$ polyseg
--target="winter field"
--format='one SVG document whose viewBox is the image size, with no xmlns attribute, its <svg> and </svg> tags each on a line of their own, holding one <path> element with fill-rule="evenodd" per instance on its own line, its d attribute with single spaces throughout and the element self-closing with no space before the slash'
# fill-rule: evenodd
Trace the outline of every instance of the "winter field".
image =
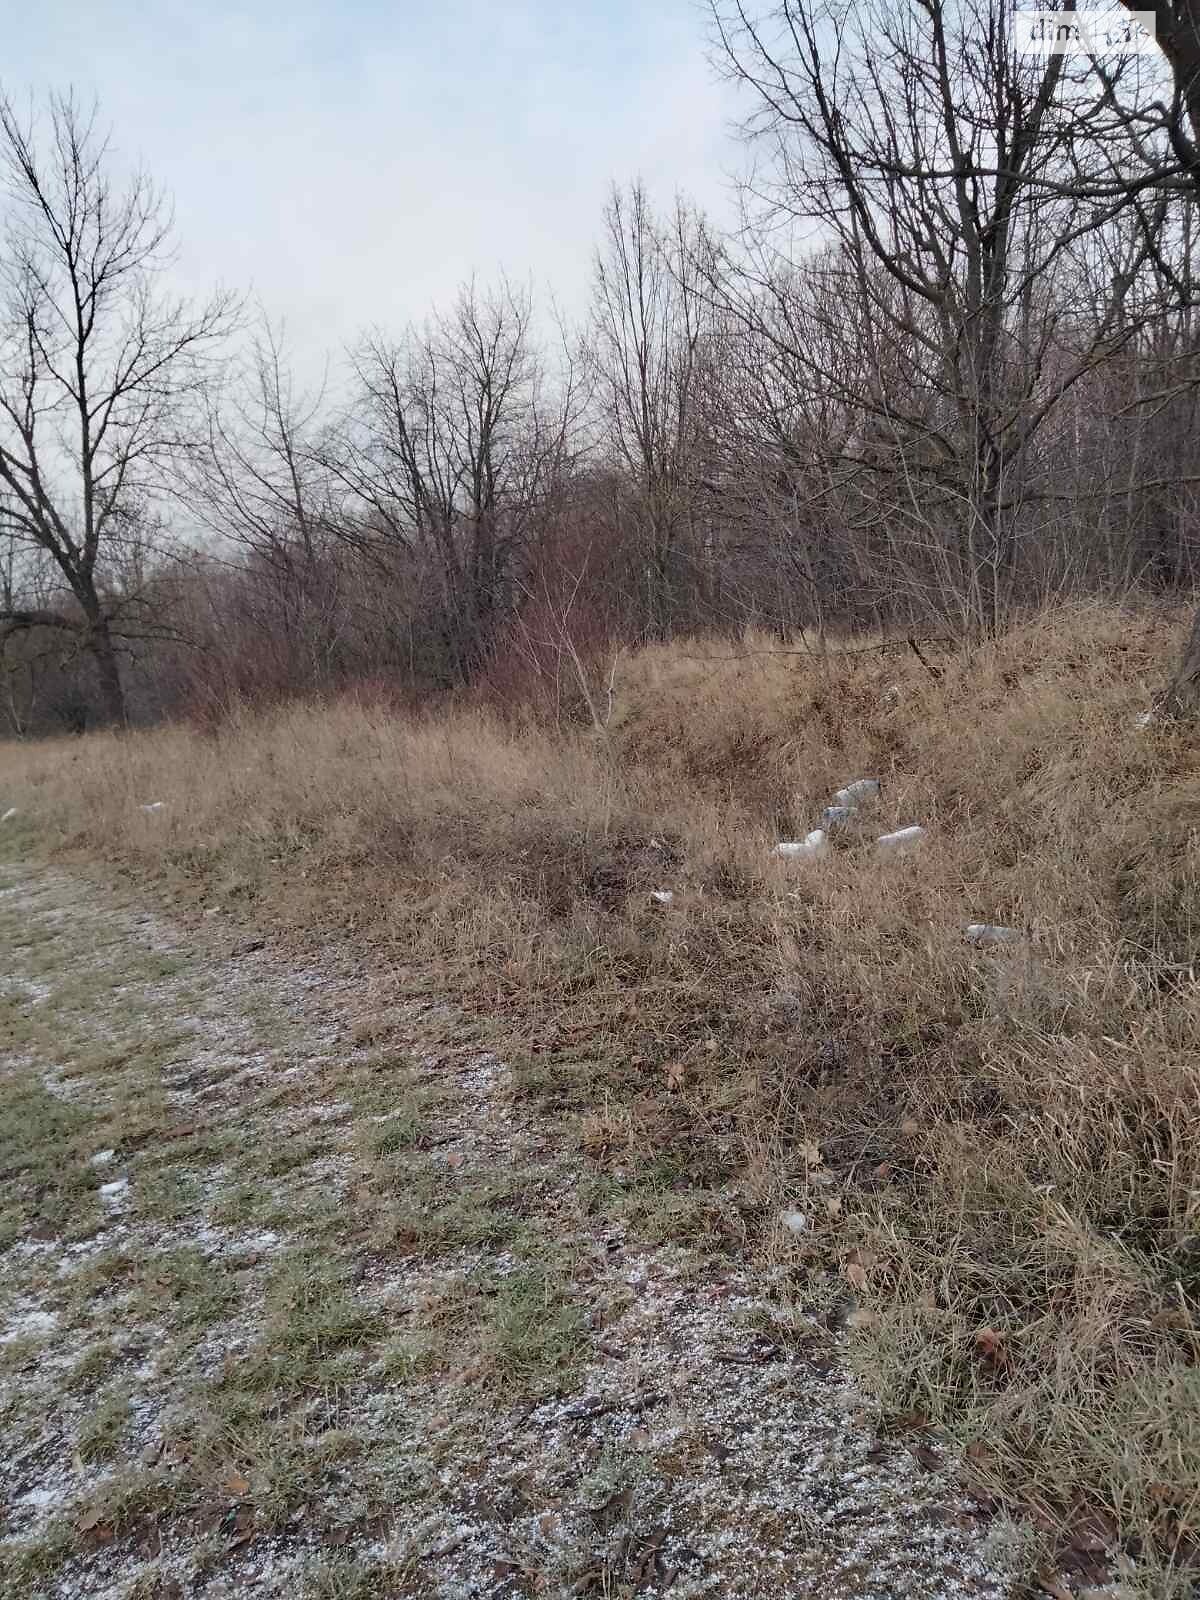
<svg viewBox="0 0 1200 1600">
<path fill-rule="evenodd" d="M 1200 750 L 1188 729 L 1137 725 L 1178 636 L 1178 619 L 1092 607 L 1030 622 L 984 648 L 880 648 L 877 640 L 783 652 L 772 639 L 680 643 L 623 654 L 589 687 L 568 685 L 554 717 L 517 721 L 465 703 L 415 716 L 380 701 L 342 700 L 233 715 L 218 725 L 3 746 L 0 758 L 0 1217 L 1 1595 L 16 1597 L 667 1595 L 936 1598 L 1189 1593 L 1200 1501 L 1198 1016 Z M 842 817 L 821 814 L 858 778 Z"/>
</svg>

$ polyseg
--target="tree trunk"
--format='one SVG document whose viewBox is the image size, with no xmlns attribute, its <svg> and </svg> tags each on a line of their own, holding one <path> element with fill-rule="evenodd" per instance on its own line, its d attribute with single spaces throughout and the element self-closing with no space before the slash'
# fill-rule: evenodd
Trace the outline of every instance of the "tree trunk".
<svg viewBox="0 0 1200 1600">
<path fill-rule="evenodd" d="M 1200 709 L 1200 609 L 1198 607 L 1176 672 L 1162 698 L 1161 710 L 1168 716 L 1181 717 L 1193 714 Z"/>
<path fill-rule="evenodd" d="M 96 663 L 100 698 L 105 722 L 124 727 L 126 720 L 126 707 L 118 660 L 107 621 L 101 620 L 92 624 L 89 646 Z"/>
</svg>

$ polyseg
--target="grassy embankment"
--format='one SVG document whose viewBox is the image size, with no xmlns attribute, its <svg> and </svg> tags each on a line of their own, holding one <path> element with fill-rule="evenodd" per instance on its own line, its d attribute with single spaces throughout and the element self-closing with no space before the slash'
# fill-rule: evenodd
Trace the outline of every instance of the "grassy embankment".
<svg viewBox="0 0 1200 1600">
<path fill-rule="evenodd" d="M 1107 1511 L 1138 1547 L 1189 1551 L 1200 1512 L 1200 1027 L 1200 987 L 1185 969 L 1200 957 L 1200 744 L 1194 731 L 1135 730 L 1178 633 L 1157 619 L 1091 608 L 1034 621 L 975 654 L 941 653 L 937 680 L 905 652 L 781 656 L 768 641 L 650 648 L 622 661 L 609 731 L 520 726 L 465 708 L 413 720 L 352 702 L 241 715 L 212 733 L 180 729 L 4 749 L 0 803 L 41 850 L 120 867 L 169 891 L 311 940 L 347 933 L 487 1016 L 529 1102 L 567 1112 L 589 1161 L 637 1174 L 648 1228 L 793 1263 L 795 1296 L 848 1317 L 849 1355 L 890 1415 L 926 1418 L 967 1447 L 974 1472 L 1018 1502 L 1070 1520 L 1082 1503 Z M 777 861 L 773 841 L 804 836 L 837 786 L 866 773 L 884 778 L 882 798 L 821 862 Z M 968 922 L 1000 922 L 1028 930 L 1019 946 L 986 952 L 964 941 Z M 911 856 L 880 859 L 874 835 L 916 821 L 930 834 Z M 783 1206 L 805 1213 L 808 1231 L 784 1240 L 775 1218 Z"/>
</svg>

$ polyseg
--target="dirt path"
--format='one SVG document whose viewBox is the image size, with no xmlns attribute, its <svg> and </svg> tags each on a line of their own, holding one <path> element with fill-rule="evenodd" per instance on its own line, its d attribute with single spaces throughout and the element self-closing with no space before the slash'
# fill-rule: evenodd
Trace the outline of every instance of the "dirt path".
<svg viewBox="0 0 1200 1600">
<path fill-rule="evenodd" d="M 0 1593 L 7 1597 L 306 1597 L 600 1595 L 941 1599 L 1010 1596 L 1021 1564 L 1020 1538 L 1007 1525 L 983 1523 L 929 1454 L 879 1442 L 826 1334 L 729 1261 L 639 1238 L 614 1188 L 549 1125 L 531 1127 L 514 1106 L 508 1072 L 450 1005 L 396 996 L 347 950 L 298 971 L 261 946 L 238 948 L 214 916 L 190 934 L 57 871 L 0 868 L 0 1498 Z"/>
</svg>

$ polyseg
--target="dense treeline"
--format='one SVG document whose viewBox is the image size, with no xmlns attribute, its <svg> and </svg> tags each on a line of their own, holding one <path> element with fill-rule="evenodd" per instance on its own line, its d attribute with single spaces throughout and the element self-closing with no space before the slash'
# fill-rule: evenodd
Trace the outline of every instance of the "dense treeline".
<svg viewBox="0 0 1200 1600">
<path fill-rule="evenodd" d="M 1160 60 L 1023 54 L 1001 0 L 881 0 L 847 9 L 790 0 L 762 19 L 714 5 L 717 53 L 745 89 L 751 161 L 737 235 L 722 236 L 685 201 L 657 211 L 640 184 L 614 189 L 600 223 L 590 311 L 577 327 L 558 326 L 520 285 L 471 283 L 419 328 L 365 332 L 319 394 L 301 390 L 278 332 L 221 294 L 200 307 L 172 299 L 162 273 L 166 210 L 150 178 L 116 174 L 95 116 L 67 97 L 25 121 L 9 102 L 0 109 L 0 155 L 7 175 L 0 311 L 0 715 L 10 732 L 221 712 L 233 702 L 355 686 L 400 697 L 463 689 L 602 713 L 608 661 L 623 642 L 757 624 L 788 634 L 885 627 L 992 633 L 1017 610 L 1072 594 L 1186 591 L 1200 577 L 1198 366 L 1194 130 Z"/>
</svg>

